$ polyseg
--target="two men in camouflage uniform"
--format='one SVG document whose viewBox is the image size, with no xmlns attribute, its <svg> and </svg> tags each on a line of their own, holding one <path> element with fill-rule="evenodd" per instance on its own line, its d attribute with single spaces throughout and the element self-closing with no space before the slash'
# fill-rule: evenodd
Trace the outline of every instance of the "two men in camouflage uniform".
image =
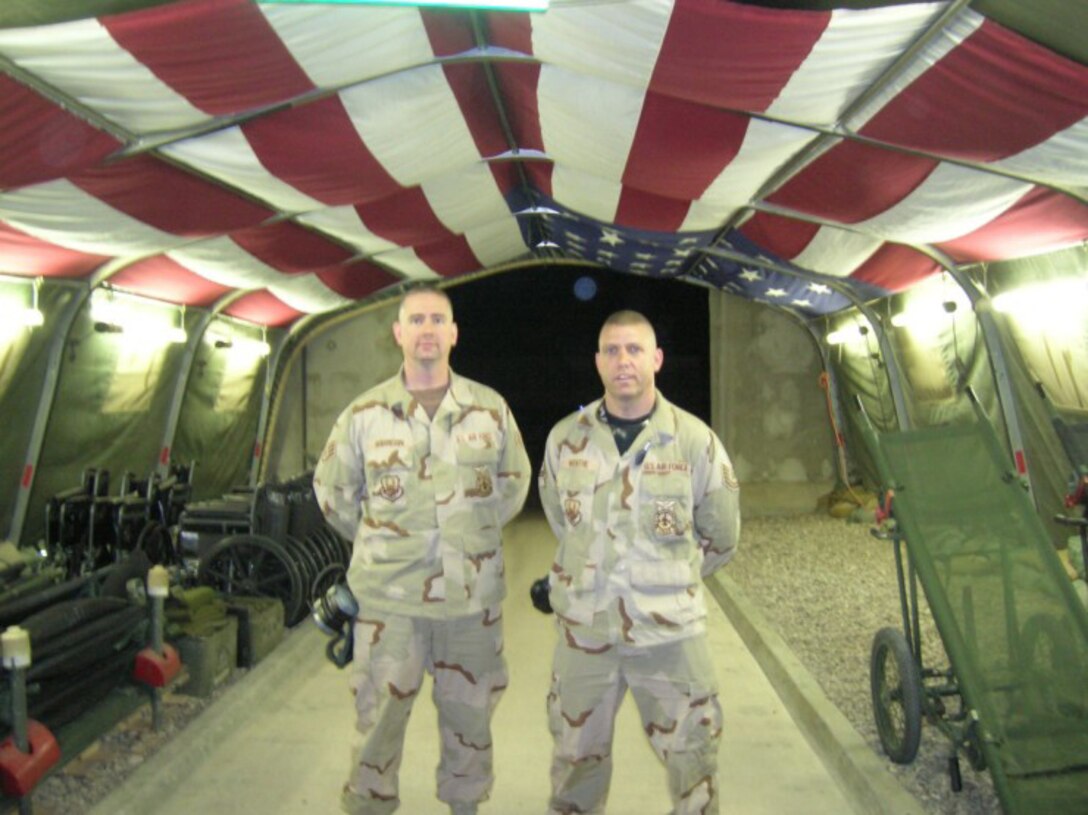
<svg viewBox="0 0 1088 815">
<path fill-rule="evenodd" d="M 393 332 L 404 358 L 399 374 L 361 395 L 338 417 L 315 473 L 314 490 L 329 523 L 355 543 L 347 582 L 361 609 L 354 625 L 354 655 L 351 680 L 361 738 L 341 801 L 344 811 L 358 815 L 385 815 L 398 808 L 398 775 L 408 718 L 426 670 L 432 674 L 441 735 L 441 758 L 437 773 L 438 795 L 456 815 L 475 813 L 493 785 L 491 715 L 508 680 L 502 649 L 501 603 L 505 593 L 501 529 L 521 510 L 529 488 L 530 464 L 515 420 L 503 398 L 493 390 L 454 373 L 448 363 L 458 333 L 448 296 L 436 288 L 411 289 L 402 301 Z"/>
<path fill-rule="evenodd" d="M 639 313 L 627 311 L 611 315 L 600 332 L 596 365 L 605 389 L 604 397 L 559 422 L 548 437 L 539 483 L 542 505 L 560 544 L 549 577 L 548 598 L 557 616 L 558 634 L 547 710 L 554 742 L 550 815 L 603 812 L 611 775 L 611 747 L 615 715 L 627 689 L 631 690 L 651 745 L 666 768 L 674 815 L 718 812 L 717 751 L 723 724 L 705 630 L 706 608 L 700 581 L 730 560 L 739 537 L 739 492 L 732 465 L 720 441 L 702 421 L 668 402 L 654 386 L 663 361 L 651 324 Z"/>
</svg>

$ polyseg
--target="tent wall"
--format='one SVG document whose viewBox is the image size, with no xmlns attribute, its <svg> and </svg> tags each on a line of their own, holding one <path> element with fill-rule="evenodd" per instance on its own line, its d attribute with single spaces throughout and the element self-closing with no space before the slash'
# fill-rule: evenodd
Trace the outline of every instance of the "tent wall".
<svg viewBox="0 0 1088 815">
<path fill-rule="evenodd" d="M 219 349 L 212 343 L 200 342 L 182 403 L 173 449 L 173 459 L 186 464 L 195 462 L 193 497 L 199 499 L 218 497 L 236 486 L 248 483 L 265 383 L 266 359 L 255 355 L 230 353 L 228 349 Z"/>
<path fill-rule="evenodd" d="M 393 339 L 391 327 L 396 318 L 397 301 L 387 301 L 343 320 L 331 322 L 306 338 L 285 361 L 286 369 L 277 395 L 275 413 L 271 421 L 265 473 L 267 480 L 280 480 L 294 476 L 314 466 L 336 418 L 349 402 L 369 387 L 391 376 L 400 368 L 401 354 Z"/>
<path fill-rule="evenodd" d="M 0 406 L 6 421 L 0 445 L 3 466 L 0 472 L 0 523 L 6 532 L 14 528 L 21 491 L 29 490 L 17 537 L 22 545 L 36 545 L 44 535 L 46 505 L 51 496 L 80 486 L 88 468 L 107 470 L 110 475 L 109 495 L 117 495 L 125 472 L 142 480 L 171 461 L 197 464 L 193 497 L 214 497 L 247 480 L 263 392 L 265 361 L 260 356 L 231 353 L 197 331 L 207 316 L 192 310 L 184 317 L 190 345 L 166 343 L 159 338 L 98 331 L 86 297 L 69 328 L 61 315 L 82 296 L 78 287 L 46 280 L 41 285 L 38 304 L 45 318 L 44 326 L 20 331 L 13 340 L 0 343 Z M 147 302 L 129 306 L 165 317 L 167 325 L 176 324 L 177 308 Z M 223 336 L 243 336 L 253 331 L 216 320 L 211 322 Z M 169 439 L 167 431 L 174 398 L 181 398 L 175 432 Z M 48 418 L 39 449 L 34 444 L 34 426 L 39 417 Z M 55 359 L 55 390 L 49 388 L 50 355 L 54 346 L 61 351 Z M 187 347 L 194 353 L 192 367 L 186 367 Z"/>
<path fill-rule="evenodd" d="M 812 510 L 818 497 L 831 489 L 836 481 L 834 442 L 825 395 L 820 386 L 821 365 L 819 350 L 812 336 L 798 321 L 778 310 L 717 291 L 710 295 L 712 425 L 727 446 L 742 484 L 742 510 L 746 515 Z"/>
<path fill-rule="evenodd" d="M 971 280 L 987 295 L 981 307 L 993 310 L 993 298 L 1005 292 L 1062 281 L 1083 292 L 1063 298 L 1052 296 L 1042 320 L 995 312 L 994 323 L 1015 408 L 1034 500 L 1056 543 L 1062 545 L 1070 532 L 1050 520 L 1062 508 L 1071 466 L 1051 426 L 1050 415 L 1034 387 L 1040 382 L 1059 410 L 1084 419 L 1088 406 L 1083 374 L 1088 370 L 1088 250 L 1080 249 L 972 270 Z M 974 312 L 956 283 L 946 276 L 878 304 L 876 311 L 887 331 L 902 374 L 910 423 L 916 426 L 931 426 L 971 419 L 973 414 L 964 389 L 969 386 L 975 391 L 1010 451 L 1003 412 L 997 394 L 995 369 Z M 830 356 L 847 405 L 859 394 L 871 419 L 880 430 L 895 430 L 897 421 L 889 393 L 888 377 L 872 333 L 858 343 L 835 345 Z M 906 310 L 931 308 L 955 300 L 958 308 L 924 330 L 889 327 L 892 316 Z M 877 481 L 856 432 L 856 411 L 847 408 L 848 445 L 858 479 L 872 487 Z M 853 323 L 857 314 L 845 314 L 824 323 L 823 330 Z"/>
<path fill-rule="evenodd" d="M 26 456 L 39 406 L 39 400 L 46 377 L 51 341 L 58 328 L 59 317 L 68 303 L 79 294 L 74 287 L 43 286 L 38 306 L 46 319 L 44 325 L 34 329 L 23 329 L 0 340 L 0 414 L 3 418 L 4 430 L 0 435 L 0 533 L 5 535 L 10 528 L 20 485 L 28 477 Z M 0 294 L 14 307 L 29 305 L 31 300 L 27 284 L 4 283 L 0 288 Z"/>
</svg>

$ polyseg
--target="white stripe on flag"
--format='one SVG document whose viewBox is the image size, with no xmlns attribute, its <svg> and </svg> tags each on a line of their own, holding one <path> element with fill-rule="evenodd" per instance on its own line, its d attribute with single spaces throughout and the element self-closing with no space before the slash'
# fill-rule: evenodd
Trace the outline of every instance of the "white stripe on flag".
<svg viewBox="0 0 1088 815">
<path fill-rule="evenodd" d="M 207 279 L 224 286 L 243 289 L 264 288 L 284 282 L 289 276 L 264 263 L 239 246 L 228 237 L 222 236 L 197 242 L 166 253 L 170 257 L 191 271 Z"/>
<path fill-rule="evenodd" d="M 474 227 L 466 231 L 464 236 L 474 254 L 483 266 L 493 266 L 512 261 L 524 255 L 527 250 L 516 218 L 508 215 L 490 223 Z"/>
<path fill-rule="evenodd" d="M 404 247 L 380 253 L 372 258 L 375 262 L 381 264 L 410 279 L 423 280 L 433 280 L 441 277 L 418 257 L 412 248 Z"/>
<path fill-rule="evenodd" d="M 561 170 L 574 169 L 617 183 L 622 179 L 641 115 L 646 89 L 649 85 L 674 5 L 668 0 L 639 0 L 625 3 L 565 7 L 533 18 L 533 54 L 543 62 L 538 81 L 538 108 L 544 149 L 556 164 L 552 179 L 554 197 L 575 209 L 605 221 L 612 221 L 619 199 L 619 188 L 602 196 L 602 186 L 580 173 L 568 175 Z M 591 189 L 581 192 L 565 183 L 578 176 L 590 180 Z"/>
<path fill-rule="evenodd" d="M 555 165 L 552 175 L 553 197 L 571 210 L 606 223 L 612 222 L 615 214 L 622 189 L 621 185 L 618 181 L 607 179 L 562 165 Z"/>
<path fill-rule="evenodd" d="M 16 29 L 0 29 L 0 53 L 98 113 L 136 134 L 181 128 L 205 121 L 211 118 L 158 79 L 156 75 L 115 42 L 106 29 L 95 18 L 44 26 Z"/>
<path fill-rule="evenodd" d="M 367 228 L 354 208 L 349 206 L 330 208 L 296 216 L 295 220 L 349 245 L 363 255 L 371 255 L 397 248 L 397 244 L 376 235 Z"/>
<path fill-rule="evenodd" d="M 901 201 L 879 215 L 858 223 L 857 227 L 890 240 L 909 243 L 934 243 L 950 240 L 969 233 L 985 225 L 1007 210 L 1032 189 L 1033 185 L 950 164 L 941 164 L 936 167 L 926 180 Z"/>
<path fill-rule="evenodd" d="M 552 66 L 543 66 L 538 83 L 538 105 L 544 150 L 557 166 L 563 165 L 618 182 L 622 179 L 637 128 L 645 97 L 645 89 L 604 81 L 599 81 Z M 554 189 L 555 197 L 562 200 L 570 193 L 565 189 Z M 613 212 L 604 219 L 611 220 Z"/>
<path fill-rule="evenodd" d="M 164 146 L 161 151 L 183 164 L 226 183 L 269 204 L 272 208 L 288 212 L 302 212 L 321 208 L 323 204 L 273 175 L 263 166 L 239 127 L 231 128 Z"/>
<path fill-rule="evenodd" d="M 317 87 L 333 88 L 432 62 L 434 55 L 418 10 L 404 7 L 368 7 L 364 13 L 354 8 L 333 5 L 301 6 L 262 4 L 258 7 L 291 54 Z"/>
<path fill-rule="evenodd" d="M 545 14 L 532 16 L 532 53 L 544 63 L 561 67 L 571 72 L 633 87 L 642 92 L 648 87 L 671 15 L 673 6 L 672 0 L 636 0 L 626 2 L 560 6 Z"/>
<path fill-rule="evenodd" d="M 799 122 L 829 125 L 837 121 L 846 106 L 861 94 L 921 32 L 930 21 L 943 10 L 945 3 L 927 3 L 865 10 L 836 10 L 820 39 L 768 109 L 768 114 Z"/>
<path fill-rule="evenodd" d="M 1083 119 L 1070 127 L 1055 134 L 1046 140 L 1015 155 L 992 162 L 990 166 L 1000 167 L 1009 171 L 1027 174 L 1032 177 L 1061 186 L 1079 188 L 1083 191 L 1088 191 L 1088 119 Z"/>
<path fill-rule="evenodd" d="M 320 278 L 313 274 L 290 275 L 285 281 L 267 286 L 270 292 L 285 303 L 298 311 L 309 313 L 319 313 L 347 305 L 354 301 L 331 290 Z"/>
<path fill-rule="evenodd" d="M 692 204 L 680 231 L 711 229 L 720 226 L 736 209 L 749 203 L 772 174 L 796 153 L 818 137 L 814 132 L 753 118 L 749 123 L 742 145 L 737 155 L 709 186 L 703 195 Z"/>
<path fill-rule="evenodd" d="M 474 227 L 509 215 L 509 209 L 497 186 L 493 175 L 486 164 L 478 162 L 454 172 L 428 181 L 422 185 L 422 190 L 432 210 L 445 227 L 455 234 L 464 233 Z"/>
<path fill-rule="evenodd" d="M 0 195 L 0 219 L 20 230 L 40 239 L 73 250 L 107 256 L 156 254 L 164 249 L 181 245 L 188 239 L 159 230 L 127 215 L 65 180 L 56 180 L 7 192 Z"/>
<path fill-rule="evenodd" d="M 370 151 L 392 177 L 403 187 L 410 187 L 448 174 L 466 165 L 480 162 L 480 156 L 459 106 L 439 66 L 428 66 L 410 70 L 355 87 L 341 93 L 341 99 L 360 136 Z"/>
<path fill-rule="evenodd" d="M 884 88 L 882 92 L 872 99 L 844 123 L 853 131 L 858 131 L 889 102 L 923 74 L 956 48 L 982 25 L 984 19 L 981 15 L 966 9 L 960 11 L 957 16 L 942 29 L 939 35 L 932 39 L 913 59 L 909 65 Z"/>
<path fill-rule="evenodd" d="M 830 276 L 848 277 L 883 245 L 883 240 L 872 236 L 830 226 L 822 226 L 808 244 L 792 261 L 801 267 Z"/>
</svg>

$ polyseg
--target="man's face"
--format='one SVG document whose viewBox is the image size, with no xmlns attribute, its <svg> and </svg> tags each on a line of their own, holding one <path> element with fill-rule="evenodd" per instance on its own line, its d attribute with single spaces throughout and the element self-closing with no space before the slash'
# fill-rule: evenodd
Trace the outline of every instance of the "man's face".
<svg viewBox="0 0 1088 815">
<path fill-rule="evenodd" d="M 596 355 L 596 365 L 607 395 L 617 404 L 644 407 L 648 411 L 653 405 L 655 373 L 662 367 L 663 353 L 657 346 L 652 329 L 644 324 L 629 325 L 608 325 L 602 331 L 599 338 L 599 349 Z"/>
<path fill-rule="evenodd" d="M 432 292 L 422 292 L 409 295 L 404 301 L 397 320 L 393 327 L 395 340 L 402 350 L 405 360 L 423 364 L 448 361 L 449 355 L 457 340 L 457 327 L 453 320 L 450 304 L 445 298 Z"/>
</svg>

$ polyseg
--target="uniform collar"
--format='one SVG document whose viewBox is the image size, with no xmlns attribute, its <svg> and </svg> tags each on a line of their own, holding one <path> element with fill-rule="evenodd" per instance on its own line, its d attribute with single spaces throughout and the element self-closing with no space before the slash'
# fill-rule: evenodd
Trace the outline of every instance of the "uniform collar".
<svg viewBox="0 0 1088 815">
<path fill-rule="evenodd" d="M 647 424 L 638 437 L 641 440 L 632 445 L 632 450 L 643 447 L 648 440 L 653 445 L 669 443 L 677 436 L 677 427 L 675 411 L 673 406 L 658 389 L 656 395 L 657 401 Z M 579 412 L 578 425 L 584 427 L 586 431 L 595 435 L 602 434 L 611 440 L 611 427 L 600 419 L 601 412 L 605 399 L 602 397 L 583 407 Z"/>
<path fill-rule="evenodd" d="M 389 406 L 393 413 L 400 419 L 411 415 L 417 408 L 422 410 L 406 387 L 404 380 L 403 364 L 391 382 L 392 391 Z M 452 399 L 455 406 L 459 407 L 472 403 L 466 380 L 450 369 L 450 383 L 442 404 L 446 404 L 447 399 Z M 435 418 L 443 412 L 442 406 L 440 406 Z"/>
</svg>

